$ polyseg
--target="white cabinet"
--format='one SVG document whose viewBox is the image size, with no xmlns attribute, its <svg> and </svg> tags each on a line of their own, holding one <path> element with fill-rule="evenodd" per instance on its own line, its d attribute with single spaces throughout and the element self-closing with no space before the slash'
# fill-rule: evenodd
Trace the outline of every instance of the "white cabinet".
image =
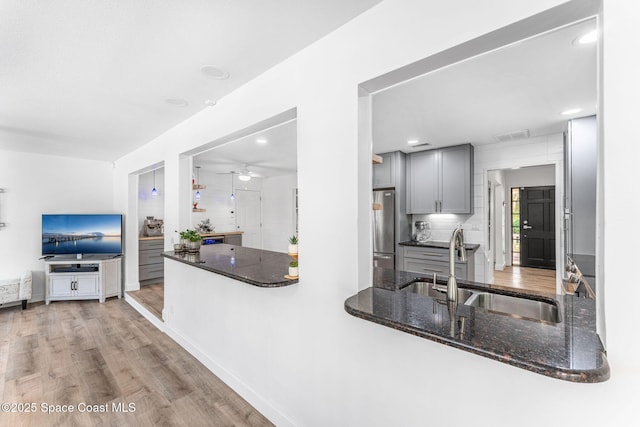
<svg viewBox="0 0 640 427">
<path fill-rule="evenodd" d="M 446 213 L 469 214 L 473 213 L 473 146 L 467 144 L 435 150 L 431 150 L 413 153 L 409 155 L 407 170 L 407 207 L 408 213 L 415 214 Z"/>
<path fill-rule="evenodd" d="M 46 305 L 55 300 L 69 300 L 98 299 L 103 303 L 106 297 L 116 296 L 121 297 L 121 259 L 119 258 L 74 260 L 62 259 L 52 259 L 45 262 L 46 266 L 45 274 L 46 278 L 45 295 Z"/>
<path fill-rule="evenodd" d="M 76 275 L 58 274 L 54 274 L 49 277 L 51 282 L 50 291 L 50 297 L 64 299 L 75 299 L 79 297 L 84 299 L 95 298 L 99 298 L 99 279 L 97 274 L 80 274 Z"/>
</svg>

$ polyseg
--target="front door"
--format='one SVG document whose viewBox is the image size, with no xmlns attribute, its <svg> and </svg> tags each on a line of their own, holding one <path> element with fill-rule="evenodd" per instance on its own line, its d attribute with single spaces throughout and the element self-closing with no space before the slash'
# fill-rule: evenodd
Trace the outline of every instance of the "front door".
<svg viewBox="0 0 640 427">
<path fill-rule="evenodd" d="M 520 265 L 524 267 L 534 267 L 555 269 L 555 186 L 542 186 L 538 187 L 521 187 L 520 212 L 521 259 Z"/>
</svg>

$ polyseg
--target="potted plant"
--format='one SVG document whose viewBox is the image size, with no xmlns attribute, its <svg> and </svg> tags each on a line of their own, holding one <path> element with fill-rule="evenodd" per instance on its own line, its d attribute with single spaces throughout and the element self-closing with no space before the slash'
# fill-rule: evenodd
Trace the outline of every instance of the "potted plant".
<svg viewBox="0 0 640 427">
<path fill-rule="evenodd" d="M 298 261 L 291 261 L 289 265 L 289 270 L 288 268 L 289 274 L 289 276 L 294 277 L 298 277 Z"/>
<path fill-rule="evenodd" d="M 201 237 L 197 231 L 188 229 L 187 230 L 179 232 L 181 240 L 181 242 L 186 248 L 190 252 L 197 252 L 200 250 L 201 242 Z"/>
<path fill-rule="evenodd" d="M 292 235 L 289 239 L 288 253 L 291 254 L 297 254 L 298 252 L 298 238 L 296 235 Z"/>
</svg>

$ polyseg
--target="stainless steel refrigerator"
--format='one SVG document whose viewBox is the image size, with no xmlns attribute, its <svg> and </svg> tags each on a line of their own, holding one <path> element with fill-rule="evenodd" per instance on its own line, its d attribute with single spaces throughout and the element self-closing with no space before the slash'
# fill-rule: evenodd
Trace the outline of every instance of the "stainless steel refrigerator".
<svg viewBox="0 0 640 427">
<path fill-rule="evenodd" d="M 384 268 L 395 269 L 395 190 L 373 190 L 373 197 L 373 263 L 374 267 L 380 267 Z"/>
</svg>

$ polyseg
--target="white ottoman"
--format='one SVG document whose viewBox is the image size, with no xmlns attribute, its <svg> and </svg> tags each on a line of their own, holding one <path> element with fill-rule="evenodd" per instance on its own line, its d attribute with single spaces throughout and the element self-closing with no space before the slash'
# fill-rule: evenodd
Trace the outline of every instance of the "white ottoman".
<svg viewBox="0 0 640 427">
<path fill-rule="evenodd" d="M 22 301 L 22 309 L 26 309 L 28 300 L 31 299 L 32 293 L 32 275 L 30 270 L 22 274 L 21 277 L 12 279 L 0 279 L 0 304 L 3 304 L 13 302 Z"/>
</svg>

